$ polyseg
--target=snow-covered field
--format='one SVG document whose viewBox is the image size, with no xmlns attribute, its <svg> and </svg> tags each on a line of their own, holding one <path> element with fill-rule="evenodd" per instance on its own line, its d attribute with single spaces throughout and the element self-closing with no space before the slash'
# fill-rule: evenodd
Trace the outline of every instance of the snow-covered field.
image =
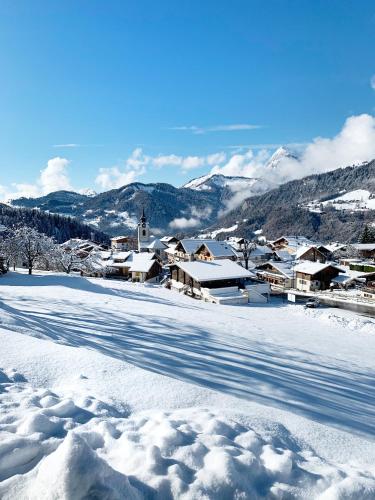
<svg viewBox="0 0 375 500">
<path fill-rule="evenodd" d="M 301 306 L 276 301 L 266 306 L 220 306 L 202 303 L 159 287 L 54 274 L 25 275 L 21 273 L 11 273 L 0 278 L 0 499 L 21 499 L 220 498 L 271 498 L 375 499 L 375 320 L 335 309 L 306 310 Z"/>
</svg>

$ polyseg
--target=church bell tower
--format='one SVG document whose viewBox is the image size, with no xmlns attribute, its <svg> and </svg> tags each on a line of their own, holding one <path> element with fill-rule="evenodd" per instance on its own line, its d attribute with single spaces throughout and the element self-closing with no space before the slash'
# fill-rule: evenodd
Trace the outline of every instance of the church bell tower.
<svg viewBox="0 0 375 500">
<path fill-rule="evenodd" d="M 149 224 L 147 220 L 145 215 L 144 208 L 142 210 L 142 215 L 138 223 L 138 251 L 140 252 L 145 250 L 149 244 L 150 242 L 150 231 Z"/>
</svg>

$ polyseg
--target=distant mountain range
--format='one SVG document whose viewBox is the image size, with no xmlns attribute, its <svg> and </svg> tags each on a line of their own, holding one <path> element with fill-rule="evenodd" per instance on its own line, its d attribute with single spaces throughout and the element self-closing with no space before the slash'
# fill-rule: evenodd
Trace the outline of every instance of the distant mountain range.
<svg viewBox="0 0 375 500">
<path fill-rule="evenodd" d="M 261 230 L 270 238 L 286 233 L 302 234 L 326 241 L 332 239 L 355 241 L 360 233 L 364 224 L 374 222 L 375 194 L 374 161 L 357 166 L 344 168 L 317 175 L 313 175 L 278 186 L 271 182 L 272 174 L 283 159 L 298 159 L 295 154 L 283 147 L 277 150 L 264 168 L 271 173 L 260 178 L 233 177 L 216 174 L 210 174 L 192 180 L 180 188 L 164 183 L 145 184 L 137 182 L 99 194 L 90 191 L 83 194 L 65 191 L 58 191 L 39 198 L 20 198 L 11 202 L 13 206 L 36 208 L 48 212 L 76 217 L 82 222 L 111 236 L 135 231 L 140 214 L 144 207 L 154 234 L 164 234 L 189 235 L 209 232 L 222 237 L 232 233 L 250 236 L 256 230 Z"/>
<path fill-rule="evenodd" d="M 255 231 L 261 231 L 267 238 L 275 238 L 284 234 L 304 235 L 309 238 L 324 242 L 331 241 L 353 242 L 358 241 L 365 225 L 375 225 L 375 160 L 360 165 L 337 169 L 323 174 L 313 175 L 286 183 L 261 195 L 248 198 L 235 209 L 221 217 L 208 230 L 223 238 L 231 234 L 236 234 L 248 237 L 252 236 Z"/>
<path fill-rule="evenodd" d="M 241 177 L 228 177 L 221 175 L 213 175 L 191 181 L 191 188 L 187 185 L 177 188 L 169 184 L 157 183 L 153 184 L 133 183 L 123 187 L 95 195 L 88 195 L 65 191 L 58 191 L 39 198 L 22 198 L 11 201 L 12 205 L 30 208 L 37 208 L 44 211 L 77 217 L 82 221 L 110 235 L 117 235 L 135 230 L 143 206 L 155 234 L 169 232 L 178 233 L 195 230 L 213 223 L 222 214 L 246 198 L 266 191 L 272 187 L 266 181 Z"/>
</svg>

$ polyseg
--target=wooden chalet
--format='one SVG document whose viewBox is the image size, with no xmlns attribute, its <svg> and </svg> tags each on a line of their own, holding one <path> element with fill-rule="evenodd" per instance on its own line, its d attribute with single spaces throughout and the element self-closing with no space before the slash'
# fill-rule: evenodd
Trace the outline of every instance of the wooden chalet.
<svg viewBox="0 0 375 500">
<path fill-rule="evenodd" d="M 315 262 L 325 263 L 327 259 L 326 254 L 324 253 L 315 246 L 305 246 L 298 248 L 295 254 L 295 260 L 306 260 L 310 261 Z"/>
<path fill-rule="evenodd" d="M 236 260 L 237 256 L 235 252 L 229 244 L 224 241 L 219 241 L 213 240 L 211 241 L 207 241 L 201 244 L 196 251 L 194 255 L 196 259 L 209 261 L 221 259 L 225 259 Z"/>
<path fill-rule="evenodd" d="M 295 279 L 295 288 L 302 291 L 316 291 L 329 289 L 332 281 L 335 278 L 344 271 L 336 265 L 330 263 L 308 262 L 306 261 L 299 264 L 294 267 Z"/>
<path fill-rule="evenodd" d="M 137 249 L 137 240 L 135 237 L 131 236 L 118 236 L 111 238 L 111 246 L 112 250 L 117 251 L 128 251 Z"/>
<path fill-rule="evenodd" d="M 176 262 L 170 266 L 172 282 L 178 283 L 199 290 L 203 287 L 208 288 L 241 287 L 250 279 L 255 277 L 254 274 L 231 260 L 227 259 L 219 259 L 221 260 L 205 261 L 199 260 L 187 262 Z"/>
<path fill-rule="evenodd" d="M 360 244 L 357 244 L 353 245 L 354 247 L 358 252 L 361 257 L 365 259 L 374 260 L 375 262 L 375 243 L 364 243 Z"/>
<path fill-rule="evenodd" d="M 269 261 L 265 263 L 258 265 L 255 271 L 257 276 L 261 279 L 269 283 L 272 287 L 281 288 L 292 288 L 294 285 L 294 275 L 291 263 L 289 262 L 285 262 Z"/>
</svg>

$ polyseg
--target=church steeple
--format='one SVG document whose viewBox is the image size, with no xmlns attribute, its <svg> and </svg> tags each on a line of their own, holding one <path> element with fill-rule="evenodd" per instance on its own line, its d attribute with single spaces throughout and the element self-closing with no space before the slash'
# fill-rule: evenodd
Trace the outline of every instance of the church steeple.
<svg viewBox="0 0 375 500">
<path fill-rule="evenodd" d="M 139 221 L 138 226 L 138 249 L 140 252 L 146 249 L 147 247 L 150 243 L 150 237 L 149 224 L 146 217 L 144 207 L 142 207 L 142 214 Z"/>
<path fill-rule="evenodd" d="M 144 205 L 142 208 L 142 214 L 140 220 L 141 223 L 146 223 L 146 215 L 145 217 Z"/>
</svg>

